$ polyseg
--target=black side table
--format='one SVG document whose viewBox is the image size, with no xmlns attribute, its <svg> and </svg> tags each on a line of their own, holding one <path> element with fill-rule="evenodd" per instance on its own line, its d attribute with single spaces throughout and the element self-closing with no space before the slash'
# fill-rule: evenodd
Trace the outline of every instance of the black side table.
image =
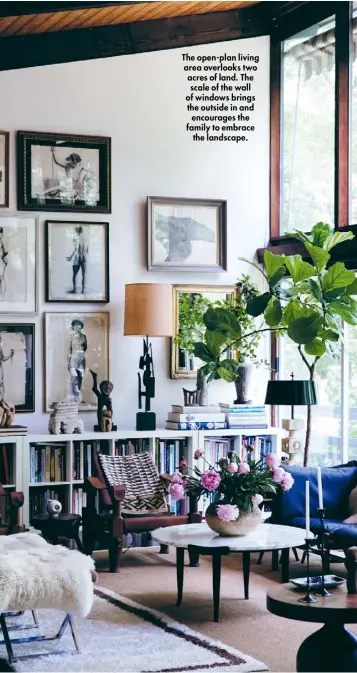
<svg viewBox="0 0 357 673">
<path fill-rule="evenodd" d="M 74 539 L 80 552 L 84 553 L 84 549 L 78 534 L 80 525 L 82 520 L 80 515 L 61 513 L 57 516 L 43 515 L 39 515 L 33 518 L 32 523 L 35 529 L 40 530 L 44 538 L 51 544 L 58 544 L 58 539 L 62 537 L 69 539 Z"/>
</svg>

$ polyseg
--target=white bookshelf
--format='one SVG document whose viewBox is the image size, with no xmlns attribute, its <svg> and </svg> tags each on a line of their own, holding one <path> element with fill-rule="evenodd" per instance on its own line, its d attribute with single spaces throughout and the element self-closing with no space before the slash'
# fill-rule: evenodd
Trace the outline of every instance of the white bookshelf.
<svg viewBox="0 0 357 673">
<path fill-rule="evenodd" d="M 190 467 L 194 465 L 193 453 L 198 448 L 204 448 L 205 439 L 216 437 L 228 438 L 234 438 L 234 447 L 238 454 L 242 443 L 242 437 L 250 436 L 263 437 L 269 437 L 272 443 L 272 449 L 274 453 L 280 454 L 281 438 L 286 435 L 285 431 L 272 427 L 265 429 L 248 429 L 240 430 L 234 429 L 198 431 L 194 430 L 180 431 L 161 429 L 154 431 L 119 430 L 115 432 L 105 433 L 86 432 L 82 434 L 66 435 L 32 434 L 22 437 L 13 437 L 5 436 L 0 439 L 0 445 L 10 445 L 13 452 L 13 483 L 4 486 L 10 489 L 24 492 L 25 501 L 22 510 L 23 523 L 28 527 L 30 519 L 30 495 L 38 492 L 43 488 L 63 489 L 65 493 L 65 500 L 67 511 L 71 511 L 73 490 L 77 487 L 83 487 L 84 479 L 73 479 L 74 445 L 78 442 L 85 442 L 108 441 L 109 455 L 115 455 L 115 441 L 145 439 L 149 440 L 149 450 L 155 458 L 156 440 L 169 440 L 186 439 L 187 447 L 186 459 Z M 66 473 L 63 481 L 30 482 L 30 445 L 45 446 L 64 445 Z"/>
</svg>

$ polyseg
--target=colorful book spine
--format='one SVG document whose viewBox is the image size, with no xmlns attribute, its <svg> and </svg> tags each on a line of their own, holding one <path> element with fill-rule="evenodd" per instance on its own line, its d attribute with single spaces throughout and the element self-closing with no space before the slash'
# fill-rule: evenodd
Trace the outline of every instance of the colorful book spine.
<svg viewBox="0 0 357 673">
<path fill-rule="evenodd" d="M 197 423 L 191 422 L 173 422 L 167 421 L 165 425 L 166 429 L 181 430 L 202 430 L 225 429 L 227 426 L 226 422 L 195 422 Z"/>
</svg>

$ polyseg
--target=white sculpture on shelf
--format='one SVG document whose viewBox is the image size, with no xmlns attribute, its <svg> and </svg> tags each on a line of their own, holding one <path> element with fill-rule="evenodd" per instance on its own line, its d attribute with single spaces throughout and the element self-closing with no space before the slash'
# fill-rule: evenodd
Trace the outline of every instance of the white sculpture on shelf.
<svg viewBox="0 0 357 673">
<path fill-rule="evenodd" d="M 58 402 L 52 403 L 51 407 L 53 410 L 50 415 L 48 429 L 50 434 L 71 434 L 75 433 L 82 434 L 84 431 L 84 425 L 78 414 L 79 402 L 74 397 L 70 396 L 65 399 Z"/>
<path fill-rule="evenodd" d="M 58 517 L 62 510 L 62 505 L 58 500 L 52 499 L 47 502 L 47 504 L 46 508 L 49 515 L 54 517 Z"/>
</svg>

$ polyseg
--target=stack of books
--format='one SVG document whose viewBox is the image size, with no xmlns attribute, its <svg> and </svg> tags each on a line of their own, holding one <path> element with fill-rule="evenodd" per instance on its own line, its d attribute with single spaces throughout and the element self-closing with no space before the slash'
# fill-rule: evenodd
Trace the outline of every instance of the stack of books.
<svg viewBox="0 0 357 673">
<path fill-rule="evenodd" d="M 188 406 L 172 405 L 172 411 L 168 413 L 168 417 L 166 423 L 166 429 L 179 430 L 200 430 L 223 429 L 227 428 L 225 413 L 218 405 L 204 406 Z"/>
<path fill-rule="evenodd" d="M 241 404 L 234 404 L 230 405 L 225 403 L 221 403 L 220 406 L 221 411 L 225 414 L 225 420 L 227 423 L 229 428 L 236 429 L 264 429 L 268 427 L 265 405 Z"/>
<path fill-rule="evenodd" d="M 16 425 L 12 425 L 9 427 L 1 426 L 0 429 L 0 436 L 26 436 L 28 432 L 28 428 L 25 426 Z"/>
</svg>

